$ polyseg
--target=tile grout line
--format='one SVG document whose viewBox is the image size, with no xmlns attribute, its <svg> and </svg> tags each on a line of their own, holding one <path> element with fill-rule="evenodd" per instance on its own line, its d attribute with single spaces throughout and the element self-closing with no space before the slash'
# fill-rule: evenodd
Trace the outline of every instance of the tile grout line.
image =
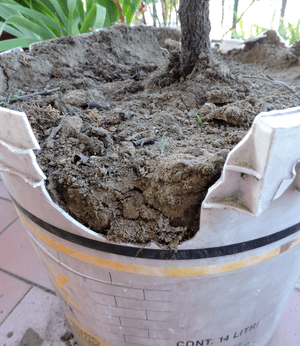
<svg viewBox="0 0 300 346">
<path fill-rule="evenodd" d="M 0 199 L 5 201 L 10 202 L 12 203 L 11 199 L 10 199 L 0 196 Z"/>
<path fill-rule="evenodd" d="M 56 296 L 56 294 L 54 290 L 48 288 L 38 284 L 34 282 L 24 278 L 16 274 L 10 272 L 2 268 L 0 268 L 0 272 L 2 272 L 7 274 L 28 284 L 34 286 L 47 292 L 48 293 L 49 293 Z"/>
<path fill-rule="evenodd" d="M 0 235 L 10 227 L 19 217 L 18 217 L 15 219 L 1 231 L 0 230 Z"/>
<path fill-rule="evenodd" d="M 24 295 L 17 303 L 7 315 L 4 319 L 0 324 L 0 327 L 7 319 L 17 307 L 21 302 L 27 295 L 29 292 L 33 287 L 32 285 Z"/>
</svg>

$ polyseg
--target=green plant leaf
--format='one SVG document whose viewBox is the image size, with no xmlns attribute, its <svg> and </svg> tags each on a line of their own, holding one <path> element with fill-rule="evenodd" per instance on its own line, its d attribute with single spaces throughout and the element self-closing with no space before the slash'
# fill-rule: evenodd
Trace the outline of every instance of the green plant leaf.
<svg viewBox="0 0 300 346">
<path fill-rule="evenodd" d="M 296 40 L 297 42 L 300 38 L 300 21 L 299 19 L 295 29 L 296 31 Z"/>
<path fill-rule="evenodd" d="M 60 1 L 60 3 L 56 0 L 50 0 L 48 1 L 52 4 L 49 5 L 51 10 L 53 11 L 54 15 L 56 14 L 60 22 L 60 25 L 62 29 L 64 37 L 65 36 L 69 34 L 68 30 L 69 26 L 69 20 L 63 9 L 60 4 L 61 3 L 63 3 L 63 1 Z"/>
<path fill-rule="evenodd" d="M 40 40 L 41 40 L 40 36 L 36 34 L 31 31 L 27 30 L 26 29 L 19 26 L 13 26 L 9 25 L 6 23 L 5 31 L 17 37 L 18 38 L 34 38 Z"/>
<path fill-rule="evenodd" d="M 95 2 L 94 0 L 86 0 L 86 12 L 89 12 L 92 8 L 94 6 Z"/>
<path fill-rule="evenodd" d="M 27 29 L 17 25 L 7 25 L 6 30 L 6 31 L 15 36 L 19 38 L 39 37 L 38 35 L 34 35 L 31 31 Z M 19 12 L 9 6 L 4 6 L 7 4 L 17 4 L 12 0 L 0 0 L 0 10 L 1 16 L 5 21 L 9 18 L 14 15 L 19 15 Z"/>
<path fill-rule="evenodd" d="M 39 33 L 39 36 L 43 39 L 49 39 L 56 38 L 55 34 L 47 27 L 46 26 L 42 26 L 32 22 L 26 18 L 19 16 L 14 15 L 14 16 L 9 17 L 6 22 L 7 24 L 18 25 L 25 28 L 26 29 L 30 30 L 35 33 Z"/>
<path fill-rule="evenodd" d="M 276 13 L 276 10 L 274 10 L 274 11 L 271 22 L 271 28 L 273 28 L 274 21 Z"/>
<path fill-rule="evenodd" d="M 238 23 L 240 27 L 241 31 L 241 36 L 245 41 L 245 34 L 243 22 L 242 18 L 241 18 Z"/>
<path fill-rule="evenodd" d="M 40 25 L 43 26 L 43 24 L 47 25 L 49 27 L 53 28 L 56 32 L 60 32 L 60 28 L 58 24 L 51 18 L 50 17 L 32 9 L 21 6 L 10 4 L 2 4 L 2 6 L 9 6 L 11 10 L 12 9 L 15 9 L 16 11 L 33 19 Z"/>
<path fill-rule="evenodd" d="M 3 31 L 6 24 L 7 23 L 3 22 L 0 24 L 0 36 L 1 36 Z"/>
<path fill-rule="evenodd" d="M 94 4 L 93 6 L 87 15 L 82 25 L 80 32 L 81 33 L 89 32 L 89 28 L 99 28 L 103 27 L 103 26 L 105 19 L 106 13 L 106 9 L 98 4 Z"/>
<path fill-rule="evenodd" d="M 116 6 L 113 2 L 112 0 L 96 0 L 97 4 L 104 7 L 106 10 L 106 15 L 105 20 L 103 26 L 105 28 L 112 26 L 114 22 L 116 22 L 118 19 L 118 12 Z"/>
<path fill-rule="evenodd" d="M 79 14 L 80 18 L 80 23 L 82 24 L 85 18 L 85 12 L 82 0 L 77 0 L 76 2 L 77 10 Z"/>
<path fill-rule="evenodd" d="M 68 17 L 69 21 L 68 26 L 68 34 L 74 33 L 73 32 L 73 26 L 74 14 L 76 7 L 76 0 L 68 0 Z"/>
<path fill-rule="evenodd" d="M 96 19 L 94 25 L 95 28 L 98 29 L 103 27 L 105 21 L 106 15 L 106 8 L 98 4 L 96 4 L 97 8 L 97 14 Z"/>
<path fill-rule="evenodd" d="M 142 0 L 123 0 L 122 5 L 122 11 L 124 15 L 126 18 L 126 24 L 129 25 L 131 24 L 133 17 L 141 1 Z"/>
<path fill-rule="evenodd" d="M 96 15 L 97 15 L 97 7 L 95 3 L 92 8 L 91 8 L 87 14 L 80 30 L 80 33 L 84 33 L 89 32 L 89 28 L 94 24 Z"/>
<path fill-rule="evenodd" d="M 49 5 L 47 7 L 47 5 L 44 0 L 30 0 L 30 6 L 27 6 L 39 12 L 40 13 L 42 13 L 47 16 L 55 20 L 56 18 L 54 14 Z M 21 4 L 22 6 L 23 2 L 28 3 L 28 0 L 24 0 L 24 1 L 21 0 L 20 4 Z"/>
<path fill-rule="evenodd" d="M 131 0 L 122 0 L 121 2 L 122 12 L 125 17 L 128 12 L 129 10 L 130 12 L 130 6 Z"/>
<path fill-rule="evenodd" d="M 68 0 L 55 0 L 58 1 L 62 9 L 67 16 L 68 13 L 68 8 L 69 10 L 68 4 Z M 41 0 L 44 1 L 48 1 L 46 0 Z"/>
<path fill-rule="evenodd" d="M 80 34 L 79 26 L 80 22 L 80 17 L 78 14 L 74 16 L 73 21 L 72 34 L 75 35 Z"/>
<path fill-rule="evenodd" d="M 19 47 L 29 47 L 30 44 L 37 42 L 39 42 L 39 40 L 35 39 L 30 39 L 20 38 L 16 38 L 18 39 L 13 39 L 2 41 L 0 41 L 0 51 L 3 51 Z"/>
<path fill-rule="evenodd" d="M 1 0 L 0 3 L 1 17 L 5 20 L 11 16 L 13 15 L 17 15 L 20 13 L 14 9 L 10 8 L 10 6 L 5 6 L 7 3 L 7 1 L 5 1 Z"/>
</svg>

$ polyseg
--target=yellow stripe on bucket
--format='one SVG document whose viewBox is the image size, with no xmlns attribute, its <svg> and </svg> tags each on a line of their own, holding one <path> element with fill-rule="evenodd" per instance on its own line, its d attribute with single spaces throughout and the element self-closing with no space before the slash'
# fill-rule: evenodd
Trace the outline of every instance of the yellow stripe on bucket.
<svg viewBox="0 0 300 346">
<path fill-rule="evenodd" d="M 73 324 L 73 328 L 72 329 L 78 341 L 83 341 L 85 344 L 93 346 L 114 346 L 111 344 L 109 344 L 105 342 L 99 337 L 97 337 L 91 334 L 89 330 L 85 328 L 81 328 L 77 322 L 77 321 L 72 318 L 71 317 L 67 312 L 66 314 L 68 318 L 72 323 Z"/>
<path fill-rule="evenodd" d="M 28 228 L 31 231 L 44 242 L 57 250 L 83 262 L 112 270 L 115 270 L 130 273 L 153 276 L 176 277 L 183 277 L 204 276 L 218 274 L 237 270 L 263 262 L 276 256 L 285 251 L 288 248 L 284 245 L 257 255 L 237 261 L 215 265 L 195 267 L 179 267 L 175 268 L 142 266 L 123 263 L 107 260 L 86 254 L 69 248 L 56 242 L 45 235 L 32 226 L 21 214 L 19 211 L 17 211 L 22 221 Z M 288 249 L 293 247 L 300 243 L 300 236 L 289 244 Z"/>
</svg>

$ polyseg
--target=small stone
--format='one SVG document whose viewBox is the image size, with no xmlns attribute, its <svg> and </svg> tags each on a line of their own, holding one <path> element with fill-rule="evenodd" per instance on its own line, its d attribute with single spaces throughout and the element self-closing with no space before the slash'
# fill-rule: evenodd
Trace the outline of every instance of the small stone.
<svg viewBox="0 0 300 346">
<path fill-rule="evenodd" d="M 104 118 L 105 117 L 97 112 L 99 111 L 92 109 L 94 110 L 91 109 L 87 110 L 87 111 L 89 115 L 88 116 L 92 121 L 98 125 L 101 123 Z"/>
<path fill-rule="evenodd" d="M 234 101 L 236 96 L 237 96 L 235 92 L 229 87 L 225 87 L 219 90 L 213 90 L 209 92 L 206 93 L 206 95 L 208 102 L 218 104 L 225 103 L 229 103 Z"/>
<path fill-rule="evenodd" d="M 83 125 L 83 123 L 80 117 L 78 116 L 69 116 L 71 117 L 66 117 L 66 118 L 62 120 L 62 128 L 60 131 L 61 134 L 63 138 L 71 137 L 79 133 Z"/>
<path fill-rule="evenodd" d="M 107 155 L 107 156 L 114 161 L 118 160 L 118 154 L 117 153 L 113 153 L 109 155 Z"/>
<path fill-rule="evenodd" d="M 185 106 L 181 101 L 178 107 L 180 110 L 184 110 L 187 108 Z"/>
<path fill-rule="evenodd" d="M 177 41 L 173 40 L 169 38 L 164 41 L 164 46 L 169 52 L 174 51 L 180 51 L 181 49 L 181 43 Z"/>
<path fill-rule="evenodd" d="M 239 125 L 244 121 L 247 119 L 247 115 L 244 114 L 240 108 L 235 106 L 229 105 L 220 108 L 216 110 L 211 113 L 206 117 L 205 116 L 205 120 L 212 119 L 216 119 L 223 120 L 228 123 L 234 125 Z"/>
<path fill-rule="evenodd" d="M 51 139 L 47 141 L 46 146 L 48 149 L 53 149 L 54 147 L 54 140 L 51 140 Z"/>
<path fill-rule="evenodd" d="M 217 108 L 215 104 L 208 102 L 207 102 L 201 107 L 200 112 L 201 114 L 206 115 L 210 113 L 215 110 L 217 109 L 215 108 Z"/>
<path fill-rule="evenodd" d="M 201 52 L 198 57 L 200 59 L 198 60 L 203 60 L 207 59 L 207 54 L 206 54 L 203 52 Z"/>
<path fill-rule="evenodd" d="M 60 337 L 61 341 L 65 342 L 70 340 L 74 338 L 74 335 L 69 331 L 67 331 Z"/>
<path fill-rule="evenodd" d="M 290 48 L 291 52 L 297 56 L 300 56 L 300 40 L 299 40 L 295 42 L 294 42 L 292 46 Z"/>
</svg>

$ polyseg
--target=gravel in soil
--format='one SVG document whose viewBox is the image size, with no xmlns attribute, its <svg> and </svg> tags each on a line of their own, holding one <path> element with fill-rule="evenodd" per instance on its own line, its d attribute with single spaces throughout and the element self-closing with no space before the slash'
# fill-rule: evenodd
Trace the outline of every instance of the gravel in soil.
<svg viewBox="0 0 300 346">
<path fill-rule="evenodd" d="M 199 229 L 200 207 L 209 187 L 219 179 L 228 153 L 247 133 L 256 115 L 263 111 L 285 109 L 299 105 L 300 68 L 298 51 L 287 47 L 271 33 L 267 37 L 247 44 L 243 50 L 234 50 L 224 56 L 214 49 L 211 62 L 202 56 L 191 74 L 185 78 L 179 76 L 179 50 L 169 53 L 164 47 L 180 48 L 178 30 L 166 30 L 147 27 L 116 26 L 86 35 L 70 36 L 37 44 L 27 53 L 17 51 L 0 56 L 0 101 L 5 101 L 10 93 L 15 94 L 21 89 L 20 96 L 49 89 L 61 88 L 46 95 L 38 95 L 1 106 L 25 112 L 41 147 L 36 153 L 38 163 L 47 177 L 46 186 L 52 199 L 78 221 L 111 241 L 138 244 L 156 243 L 163 247 L 175 250 L 181 242 L 192 238 Z M 270 78 L 287 84 L 274 83 Z"/>
</svg>

